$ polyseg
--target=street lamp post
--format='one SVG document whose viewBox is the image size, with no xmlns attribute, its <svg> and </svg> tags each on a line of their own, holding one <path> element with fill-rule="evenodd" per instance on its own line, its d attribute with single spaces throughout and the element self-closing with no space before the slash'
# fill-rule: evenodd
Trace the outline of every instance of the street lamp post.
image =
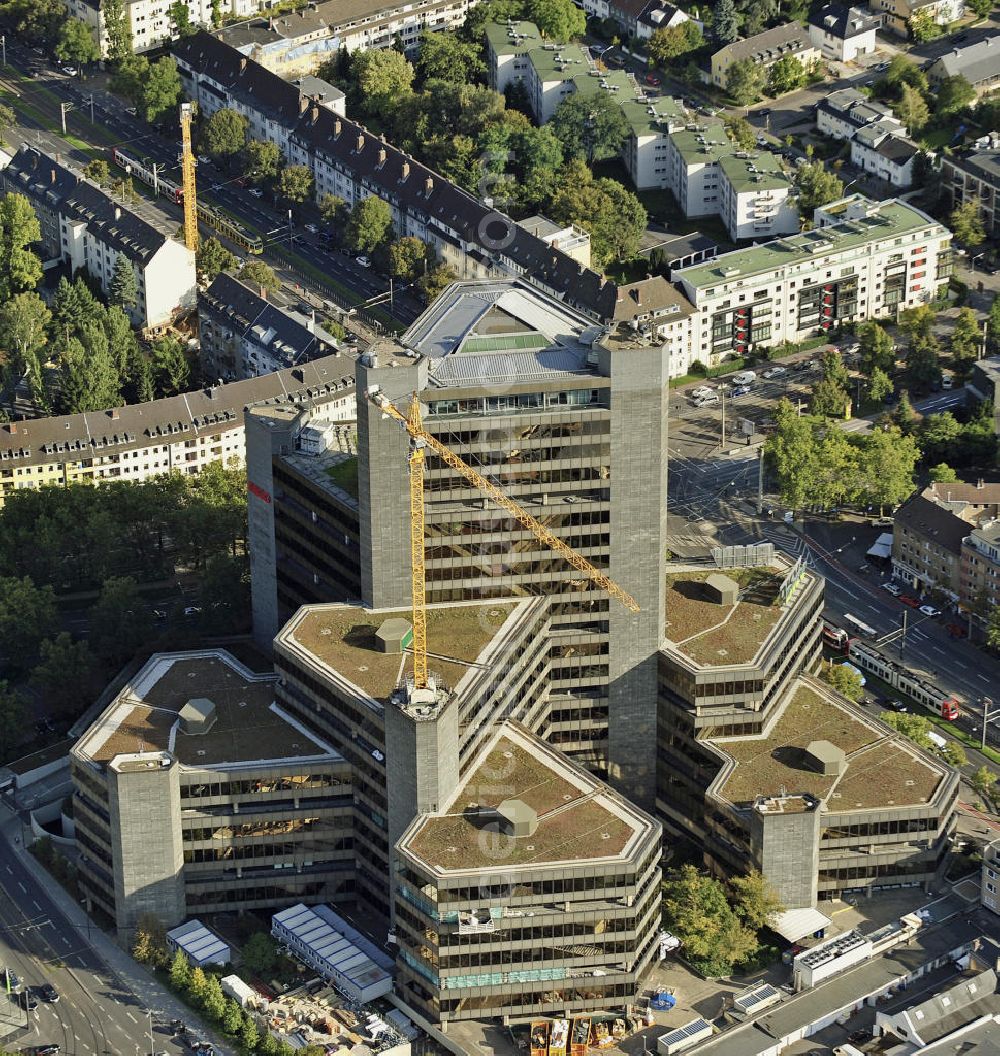
<svg viewBox="0 0 1000 1056">
<path fill-rule="evenodd" d="M 981 748 L 985 750 L 987 743 L 987 725 L 990 718 L 1000 713 L 1000 709 L 994 712 L 991 717 L 990 709 L 993 704 L 993 700 L 987 696 L 983 696 L 981 703 L 983 708 L 982 721 Z"/>
<path fill-rule="evenodd" d="M 975 272 L 976 261 L 984 257 L 985 255 L 985 251 L 970 258 L 970 268 L 972 272 Z"/>
</svg>

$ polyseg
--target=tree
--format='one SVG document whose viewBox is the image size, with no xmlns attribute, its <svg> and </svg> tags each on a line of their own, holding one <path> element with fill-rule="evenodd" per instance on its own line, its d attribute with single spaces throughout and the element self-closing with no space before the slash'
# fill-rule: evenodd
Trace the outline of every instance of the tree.
<svg viewBox="0 0 1000 1056">
<path fill-rule="evenodd" d="M 236 269 L 239 259 L 221 243 L 214 235 L 199 243 L 196 258 L 197 270 L 203 281 L 210 284 L 220 272 Z"/>
<path fill-rule="evenodd" d="M 759 949 L 754 931 L 742 921 L 730 902 L 725 886 L 717 879 L 701 874 L 693 865 L 684 865 L 676 876 L 663 882 L 663 924 L 682 942 L 686 958 L 706 975 L 727 975 L 735 965 L 745 963 Z"/>
<path fill-rule="evenodd" d="M 666 67 L 671 64 L 672 60 L 701 47 L 704 41 L 701 32 L 696 23 L 689 19 L 679 25 L 668 27 L 661 27 L 654 30 L 647 44 L 650 59 L 657 65 Z"/>
<path fill-rule="evenodd" d="M 759 100 L 767 82 L 767 69 L 750 59 L 744 59 L 732 63 L 727 71 L 726 84 L 727 92 L 737 106 L 747 106 Z"/>
<path fill-rule="evenodd" d="M 944 747 L 939 749 L 940 753 L 947 763 L 957 769 L 960 769 L 968 765 L 968 758 L 964 749 L 958 742 L 949 740 Z"/>
<path fill-rule="evenodd" d="M 152 346 L 151 363 L 155 388 L 161 396 L 169 396 L 178 394 L 186 390 L 190 379 L 190 367 L 183 344 L 176 337 L 165 336 L 156 340 Z"/>
<path fill-rule="evenodd" d="M 994 650 L 1000 649 L 1000 605 L 995 605 L 990 612 L 987 625 L 987 644 Z"/>
<path fill-rule="evenodd" d="M 421 37 L 420 54 L 415 68 L 422 81 L 437 79 L 463 84 L 468 83 L 485 73 L 485 66 L 477 46 L 460 38 L 457 34 L 445 31 L 439 32 L 425 30 Z"/>
<path fill-rule="evenodd" d="M 278 961 L 277 945 L 271 935 L 266 932 L 256 932 L 248 938 L 241 950 L 242 962 L 245 968 L 256 976 L 267 978 L 276 968 Z"/>
<path fill-rule="evenodd" d="M 278 183 L 279 192 L 282 198 L 294 204 L 301 204 L 312 196 L 314 189 L 314 179 L 311 170 L 306 166 L 299 165 L 287 167 L 281 171 Z"/>
<path fill-rule="evenodd" d="M 428 269 L 427 274 L 418 279 L 418 285 L 426 302 L 430 303 L 448 286 L 458 279 L 457 272 L 449 265 L 442 262 Z"/>
<path fill-rule="evenodd" d="M 810 408 L 812 414 L 824 417 L 835 417 L 840 418 L 845 415 L 849 398 L 848 394 L 843 386 L 831 378 L 824 377 L 813 386 Z"/>
<path fill-rule="evenodd" d="M 247 144 L 245 150 L 245 162 L 244 171 L 246 176 L 256 183 L 266 182 L 276 178 L 280 170 L 282 159 L 280 148 L 274 142 L 257 140 L 250 140 Z"/>
<path fill-rule="evenodd" d="M 228 999 L 222 990 L 220 980 L 217 975 L 207 975 L 207 985 L 202 1004 L 203 1011 L 208 1017 L 217 1022 L 221 1021 L 224 1015 Z"/>
<path fill-rule="evenodd" d="M 149 75 L 150 66 L 147 58 L 143 55 L 136 56 L 130 54 L 120 61 L 112 75 L 111 82 L 111 89 L 124 95 L 137 105 L 141 103 L 144 85 Z"/>
<path fill-rule="evenodd" d="M 91 161 L 85 166 L 82 171 L 84 176 L 91 180 L 99 186 L 104 187 L 110 182 L 110 169 L 108 163 L 103 159 L 98 158 Z"/>
<path fill-rule="evenodd" d="M 796 179 L 799 190 L 799 208 L 803 216 L 811 217 L 815 209 L 840 198 L 843 192 L 843 183 L 833 172 L 828 170 L 822 161 L 815 160 L 800 167 L 797 172 Z"/>
<path fill-rule="evenodd" d="M 388 259 L 390 275 L 405 281 L 411 281 L 421 273 L 427 260 L 427 245 L 417 237 L 407 236 L 391 243 L 388 248 Z"/>
<path fill-rule="evenodd" d="M 820 365 L 823 378 L 834 382 L 845 389 L 850 383 L 850 376 L 844 364 L 841 352 L 834 347 L 824 350 L 820 358 Z"/>
<path fill-rule="evenodd" d="M 118 65 L 133 54 L 133 48 L 129 14 L 126 8 L 125 0 L 104 0 L 102 7 L 108 44 L 108 58 L 114 64 Z"/>
<path fill-rule="evenodd" d="M 258 285 L 266 291 L 275 291 L 281 288 L 281 282 L 269 265 L 258 259 L 254 259 L 247 262 L 240 271 L 241 280 L 252 285 Z"/>
<path fill-rule="evenodd" d="M 737 40 L 739 35 L 739 18 L 733 0 L 716 0 L 713 10 L 713 33 L 717 42 L 721 45 L 730 44 Z"/>
<path fill-rule="evenodd" d="M 375 50 L 354 52 L 351 61 L 351 75 L 356 87 L 356 101 L 362 112 L 375 116 L 391 117 L 394 107 L 399 104 L 400 99 L 411 92 L 414 75 L 413 67 L 404 56 L 391 49 Z"/>
<path fill-rule="evenodd" d="M 988 341 L 991 352 L 996 352 L 1000 347 L 1000 295 L 995 295 L 991 303 L 990 310 L 988 315 L 986 328 Z"/>
<path fill-rule="evenodd" d="M 982 336 L 978 317 L 975 311 L 967 306 L 959 309 L 951 339 L 950 347 L 956 373 L 963 377 L 970 371 L 979 354 Z"/>
<path fill-rule="evenodd" d="M 962 426 L 950 411 L 929 415 L 922 422 L 919 434 L 920 443 L 926 460 L 930 462 L 953 453 L 962 431 Z"/>
<path fill-rule="evenodd" d="M 391 237 L 392 223 L 392 214 L 388 203 L 376 196 L 370 196 L 359 201 L 354 205 L 347 227 L 347 242 L 350 247 L 358 252 L 370 253 L 387 241 Z"/>
<path fill-rule="evenodd" d="M 949 218 L 949 225 L 953 231 L 956 238 L 968 248 L 975 248 L 985 240 L 985 230 L 980 214 L 978 203 L 974 199 L 960 205 L 954 209 Z"/>
<path fill-rule="evenodd" d="M 978 18 L 985 18 L 993 9 L 994 5 L 993 0 L 968 0 L 967 6 L 975 13 Z"/>
<path fill-rule="evenodd" d="M 158 918 L 149 914 L 145 914 L 138 920 L 132 952 L 133 958 L 139 963 L 152 967 L 156 967 L 162 962 L 164 953 L 165 933 L 162 925 Z"/>
<path fill-rule="evenodd" d="M 50 586 L 37 587 L 29 576 L 0 578 L 0 654 L 5 655 L 9 667 L 13 669 L 26 666 L 38 652 L 41 642 L 58 632 L 58 617 L 54 594 Z"/>
<path fill-rule="evenodd" d="M 621 106 L 606 93 L 591 97 L 573 92 L 561 102 L 549 122 L 549 126 L 561 144 L 567 157 L 584 157 L 591 162 L 617 157 L 629 133 L 628 121 Z"/>
<path fill-rule="evenodd" d="M 227 1034 L 234 1036 L 239 1033 L 244 1021 L 244 1017 L 243 1012 L 240 1006 L 235 1000 L 230 999 L 225 1002 L 222 1018 L 222 1027 Z"/>
<path fill-rule="evenodd" d="M 860 364 L 863 372 L 871 376 L 876 369 L 889 373 L 895 365 L 895 347 L 891 337 L 884 328 L 874 321 L 862 323 L 858 328 L 857 332 L 860 348 Z"/>
<path fill-rule="evenodd" d="M 887 86 L 892 89 L 897 89 L 906 84 L 915 88 L 921 93 L 925 92 L 928 86 L 926 74 L 911 60 L 905 54 L 897 53 L 892 58 L 884 76 L 884 80 Z"/>
<path fill-rule="evenodd" d="M 748 874 L 733 876 L 729 882 L 729 888 L 732 898 L 732 903 L 737 914 L 749 928 L 756 932 L 773 925 L 775 918 L 786 910 L 772 884 L 757 870 L 751 870 Z"/>
<path fill-rule="evenodd" d="M 745 20 L 743 28 L 744 35 L 748 37 L 753 36 L 761 32 L 769 22 L 779 14 L 780 6 L 776 0 L 750 0 L 745 7 Z M 790 17 L 796 18 L 798 17 L 790 13 Z"/>
<path fill-rule="evenodd" d="M 976 99 L 976 92 L 970 82 L 962 75 L 956 75 L 943 78 L 935 85 L 935 109 L 939 117 L 948 117 L 956 115 L 973 104 Z"/>
<path fill-rule="evenodd" d="M 21 696 L 16 690 L 11 688 L 6 680 L 0 680 L 0 762 L 7 762 L 12 756 L 12 751 L 23 739 L 25 724 L 24 708 Z"/>
<path fill-rule="evenodd" d="M 32 291 L 19 294 L 0 306 L 0 344 L 14 354 L 15 373 L 20 373 L 31 357 L 40 353 L 47 343 L 47 329 L 52 317 L 51 312 L 38 294 Z"/>
<path fill-rule="evenodd" d="M 191 972 L 187 988 L 187 993 L 192 1002 L 198 1007 L 202 1007 L 208 990 L 208 984 L 206 974 L 200 966 L 195 966 Z"/>
<path fill-rule="evenodd" d="M 127 310 L 135 307 L 138 301 L 138 283 L 132 263 L 124 253 L 119 253 L 116 258 L 108 290 L 111 302 Z"/>
<path fill-rule="evenodd" d="M 908 21 L 908 27 L 912 40 L 918 44 L 926 43 L 939 37 L 943 32 L 942 27 L 936 23 L 932 14 L 925 10 L 914 13 Z"/>
<path fill-rule="evenodd" d="M 254 1021 L 251 1017 L 245 1017 L 239 1034 L 241 1046 L 244 1052 L 251 1053 L 255 1051 L 259 1042 L 260 1038 L 258 1029 Z"/>
<path fill-rule="evenodd" d="M 740 150 L 747 151 L 753 150 L 757 144 L 757 131 L 744 116 L 728 116 L 724 119 L 727 132 L 734 143 Z"/>
<path fill-rule="evenodd" d="M 243 151 L 246 146 L 248 119 L 243 115 L 232 109 L 224 107 L 214 112 L 201 127 L 200 142 L 203 150 L 212 157 L 218 159 L 229 159 Z"/>
<path fill-rule="evenodd" d="M 900 314 L 898 322 L 900 331 L 912 342 L 918 339 L 926 339 L 932 336 L 934 324 L 936 320 L 936 312 L 928 305 L 920 305 L 911 309 L 906 310 Z"/>
<path fill-rule="evenodd" d="M 29 248 L 31 244 L 41 241 L 40 225 L 34 210 L 26 197 L 18 193 L 7 193 L 0 201 L 0 303 L 8 300 L 18 293 L 36 288 L 42 277 L 41 262 L 37 254 Z"/>
<path fill-rule="evenodd" d="M 60 385 L 58 406 L 61 413 L 74 413 L 103 410 L 119 406 L 121 401 L 120 375 L 106 345 L 88 350 L 77 337 L 70 337 L 61 347 L 59 375 Z"/>
<path fill-rule="evenodd" d="M 881 430 L 876 429 L 866 436 L 861 447 L 859 466 L 868 499 L 880 508 L 896 506 L 912 492 L 915 468 L 922 452 L 913 436 L 904 436 L 896 429 Z"/>
<path fill-rule="evenodd" d="M 172 117 L 176 112 L 182 93 L 181 83 L 175 60 L 170 56 L 166 56 L 149 65 L 148 76 L 142 85 L 139 106 L 146 121 L 151 124 Z"/>
<path fill-rule="evenodd" d="M 916 134 L 927 125 L 930 118 L 930 111 L 926 101 L 918 89 L 908 84 L 903 84 L 899 101 L 894 104 L 895 111 L 899 119 L 908 129 L 912 134 Z"/>
<path fill-rule="evenodd" d="M 199 586 L 199 598 L 203 612 L 202 627 L 209 633 L 230 633 L 243 630 L 249 621 L 249 571 L 245 558 L 221 554 L 216 554 L 208 558 Z"/>
<path fill-rule="evenodd" d="M 91 29 L 82 21 L 74 17 L 66 18 L 60 27 L 53 51 L 54 56 L 61 62 L 74 63 L 82 66 L 97 61 L 100 57 L 100 49 Z"/>
<path fill-rule="evenodd" d="M 821 676 L 834 690 L 852 702 L 857 702 L 862 698 L 863 692 L 860 673 L 850 667 L 846 663 L 829 661 L 822 669 Z"/>
<path fill-rule="evenodd" d="M 992 799 L 995 794 L 995 788 L 997 781 L 997 775 L 991 771 L 984 765 L 981 765 L 970 777 L 970 784 L 977 793 L 985 799 Z"/>
<path fill-rule="evenodd" d="M 872 401 L 882 403 L 893 392 L 894 386 L 892 380 L 888 374 L 879 367 L 875 367 L 871 374 L 868 387 L 869 396 Z"/>
<path fill-rule="evenodd" d="M 926 716 L 897 712 L 889 712 L 883 711 L 880 716 L 882 721 L 923 748 L 927 749 L 931 748 L 932 743 L 928 735 L 931 730 L 930 720 Z"/>
<path fill-rule="evenodd" d="M 53 638 L 42 641 L 39 650 L 40 662 L 32 669 L 31 682 L 58 711 L 82 711 L 81 705 L 88 705 L 98 689 L 97 683 L 99 674 L 95 658 L 86 641 L 75 641 L 68 632 L 61 632 Z"/>
<path fill-rule="evenodd" d="M 168 9 L 168 14 L 170 19 L 176 28 L 177 34 L 181 38 L 192 35 L 197 32 L 197 28 L 191 24 L 190 13 L 187 4 L 182 0 L 175 0 Z"/>
<path fill-rule="evenodd" d="M 777 427 L 765 443 L 765 452 L 778 480 L 782 501 L 793 509 L 804 507 L 811 502 L 815 490 L 817 470 L 816 463 L 816 440 L 812 421 L 808 418 L 799 416 L 787 399 L 782 399 L 775 413 Z"/>
<path fill-rule="evenodd" d="M 171 962 L 169 975 L 171 986 L 178 991 L 185 990 L 190 979 L 191 967 L 187 957 L 183 950 L 178 948 L 175 952 Z"/>
<path fill-rule="evenodd" d="M 941 380 L 941 371 L 939 363 L 939 348 L 937 340 L 932 336 L 916 338 L 911 345 L 907 359 L 907 365 L 911 386 L 919 392 L 928 390 Z"/>
<path fill-rule="evenodd" d="M 773 97 L 782 94 L 799 89 L 806 81 L 806 72 L 800 60 L 795 55 L 786 55 L 773 64 L 768 75 L 768 91 Z"/>
<path fill-rule="evenodd" d="M 150 617 L 138 589 L 138 584 L 132 576 L 122 577 L 111 577 L 104 582 L 98 599 L 91 612 L 91 646 L 100 657 L 115 663 L 120 663 L 129 658 L 149 637 L 151 626 Z"/>
<path fill-rule="evenodd" d="M 535 23 L 543 36 L 551 40 L 565 43 L 584 35 L 586 31 L 586 17 L 582 9 L 578 8 L 571 0 L 528 0 L 527 5 L 529 19 Z"/>
<path fill-rule="evenodd" d="M 328 225 L 340 227 L 343 223 L 347 214 L 347 208 L 345 200 L 336 195 L 329 193 L 324 193 L 319 199 L 317 204 L 321 219 Z"/>
<path fill-rule="evenodd" d="M 946 463 L 942 462 L 930 468 L 929 473 L 929 478 L 931 482 L 942 483 L 953 483 L 958 482 L 959 478 L 955 470 Z"/>
</svg>

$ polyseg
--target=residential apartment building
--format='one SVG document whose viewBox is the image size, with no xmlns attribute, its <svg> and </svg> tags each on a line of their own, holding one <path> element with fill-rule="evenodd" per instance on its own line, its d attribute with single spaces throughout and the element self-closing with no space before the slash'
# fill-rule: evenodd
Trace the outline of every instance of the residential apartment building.
<svg viewBox="0 0 1000 1056">
<path fill-rule="evenodd" d="M 354 418 L 354 368 L 341 357 L 330 357 L 246 381 L 210 387 L 147 403 L 91 412 L 3 423 L 0 427 L 0 505 L 14 490 L 114 480 L 144 481 L 168 472 L 195 474 L 211 463 L 245 463 L 244 408 L 260 404 L 295 407 L 319 395 L 328 400 L 330 417 Z"/>
<path fill-rule="evenodd" d="M 727 88 L 728 70 L 733 63 L 748 60 L 768 70 L 780 59 L 789 56 L 795 57 L 806 67 L 821 58 L 821 48 L 812 41 L 808 32 L 799 23 L 788 23 L 724 46 L 711 55 L 709 83 L 721 88 Z"/>
<path fill-rule="evenodd" d="M 998 208 L 998 196 L 1000 192 L 1000 138 L 995 135 L 978 140 L 972 151 L 963 155 L 941 154 L 941 175 L 942 189 L 953 207 L 969 202 L 976 202 L 988 237 L 1000 236 L 1000 212 Z"/>
<path fill-rule="evenodd" d="M 972 86 L 979 97 L 995 89 L 1000 83 L 1000 33 L 991 37 L 963 46 L 958 46 L 938 59 L 928 67 L 928 76 L 932 84 L 945 78 L 955 76 L 963 76 Z"/>
<path fill-rule="evenodd" d="M 821 656 L 819 613 L 823 604 L 823 581 L 790 559 L 763 556 L 733 569 L 671 564 L 668 574 L 666 641 L 660 649 L 658 733 L 659 764 L 658 805 L 664 827 L 702 847 L 707 865 L 726 874 L 758 868 L 775 887 L 788 910 L 811 910 L 849 890 L 873 890 L 930 882 L 947 853 L 958 789 L 958 775 L 834 694 L 813 677 Z M 810 926 L 795 936 L 781 932 L 792 942 L 822 926 L 809 916 Z M 893 789 L 892 803 L 885 801 L 885 785 Z"/>
<path fill-rule="evenodd" d="M 12 158 L 3 154 L 4 167 L 0 171 L 0 189 L 25 195 L 38 217 L 41 229 L 41 250 L 46 260 L 63 262 L 71 274 L 83 268 L 107 292 L 118 259 L 123 256 L 133 268 L 137 286 L 137 304 L 128 311 L 133 323 L 146 331 L 159 329 L 196 304 L 195 254 L 180 241 L 116 200 L 80 173 L 32 147 L 22 146 Z"/>
<path fill-rule="evenodd" d="M 893 576 L 918 590 L 940 589 L 956 602 L 971 604 L 981 589 L 990 585 L 988 535 L 977 540 L 978 545 L 969 544 L 967 556 L 963 542 L 977 528 L 989 529 L 1000 514 L 1000 484 L 979 482 L 934 483 L 915 494 L 895 512 L 892 555 Z"/>
<path fill-rule="evenodd" d="M 962 540 L 960 578 L 960 597 L 964 606 L 977 612 L 990 611 L 1000 604 L 1000 523 L 995 516 L 983 520 Z"/>
<path fill-rule="evenodd" d="M 123 0 L 122 6 L 127 28 L 130 32 L 132 48 L 137 52 L 144 52 L 177 38 L 178 28 L 170 12 L 175 0 Z M 265 6 L 264 0 L 217 0 L 217 5 L 211 0 L 183 0 L 188 12 L 189 24 L 211 26 L 215 17 L 213 9 L 217 6 L 220 17 L 228 15 L 243 16 L 251 15 Z M 108 39 L 104 0 L 67 0 L 68 12 L 89 27 L 100 45 L 102 58 L 108 54 Z"/>
<path fill-rule="evenodd" d="M 532 235 L 540 239 L 547 245 L 557 249 L 588 269 L 591 265 L 591 238 L 589 233 L 574 224 L 559 225 L 539 214 L 518 220 L 518 224 Z"/>
<path fill-rule="evenodd" d="M 983 906 L 995 913 L 1000 913 L 1000 895 L 998 895 L 1000 867 L 1000 840 L 994 840 L 984 846 L 982 853 L 981 880 L 981 901 Z"/>
<path fill-rule="evenodd" d="M 544 43 L 534 23 L 488 24 L 486 31 L 488 68 L 491 86 L 502 92 L 513 83 L 522 83 L 536 119 L 541 125 L 549 121 L 562 101 L 571 95 L 591 96 L 606 94 L 621 106 L 632 132 L 622 148 L 622 159 L 637 189 L 670 188 L 688 217 L 720 214 L 733 240 L 768 238 L 797 231 L 800 223 L 790 179 L 784 174 L 776 157 L 768 152 L 744 152 L 735 147 L 720 120 L 706 120 L 687 111 L 683 104 L 669 97 L 649 98 L 629 74 L 599 70 L 588 52 L 574 46 Z"/>
<path fill-rule="evenodd" d="M 965 13 L 964 0 L 872 0 L 871 5 L 877 14 L 881 14 L 883 27 L 903 38 L 910 37 L 910 21 L 915 15 L 928 16 L 935 25 L 945 26 L 962 18 Z"/>
<path fill-rule="evenodd" d="M 872 125 L 881 125 L 885 130 L 894 129 L 904 137 L 908 131 L 898 120 L 889 106 L 867 98 L 854 88 L 845 88 L 830 94 L 822 99 L 816 106 L 816 128 L 823 134 L 839 140 L 851 140 L 860 129 Z"/>
<path fill-rule="evenodd" d="M 617 299 L 615 284 L 509 219 L 487 202 L 477 199 L 355 123 L 310 100 L 296 85 L 285 81 L 210 34 L 200 33 L 178 42 L 173 49 L 186 91 L 206 116 L 223 107 L 231 107 L 249 118 L 249 135 L 276 143 L 290 163 L 307 165 L 315 176 L 317 196 L 333 192 L 349 204 L 375 194 L 392 206 L 394 229 L 401 235 L 413 235 L 429 242 L 441 259 L 453 265 L 460 277 L 525 276 L 535 285 L 599 319 L 608 317 Z"/>
<path fill-rule="evenodd" d="M 200 359 L 203 376 L 230 381 L 253 377 L 300 365 L 311 360 L 337 354 L 337 341 L 315 322 L 314 313 L 309 316 L 269 303 L 264 288 L 249 286 L 231 274 L 221 273 L 198 297 Z"/>
<path fill-rule="evenodd" d="M 875 53 L 876 45 L 876 34 L 881 22 L 880 18 L 872 15 L 868 9 L 843 5 L 839 3 L 827 3 L 809 17 L 809 36 L 824 58 L 846 63 L 855 61 L 859 55 Z"/>
<path fill-rule="evenodd" d="M 895 200 L 875 203 L 858 194 L 815 210 L 815 230 L 720 255 L 712 262 L 678 270 L 673 275 L 699 312 L 695 344 L 701 348 L 703 361 L 712 365 L 728 354 L 741 354 L 752 346 L 778 344 L 825 332 L 841 321 L 857 321 L 885 316 L 930 301 L 952 272 L 951 233 L 914 206 Z"/>
<path fill-rule="evenodd" d="M 155 915 L 169 928 L 192 916 L 308 902 L 340 901 L 353 897 L 353 840 L 349 822 L 352 794 L 349 766 L 330 746 L 275 705 L 277 676 L 255 674 L 223 650 L 154 654 L 75 744 L 70 755 L 79 880 L 89 906 L 100 908 L 114 920 L 121 939 L 129 941 L 143 915 Z"/>
<path fill-rule="evenodd" d="M 623 34 L 643 40 L 648 39 L 656 28 L 670 28 L 689 20 L 689 16 L 667 0 L 584 0 L 582 6 L 587 15 L 603 19 L 610 19 L 617 23 Z"/>
</svg>

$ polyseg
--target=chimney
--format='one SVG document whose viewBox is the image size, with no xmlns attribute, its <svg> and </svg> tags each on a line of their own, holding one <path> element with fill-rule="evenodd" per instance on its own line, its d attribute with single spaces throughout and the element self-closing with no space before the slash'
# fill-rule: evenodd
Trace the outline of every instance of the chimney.
<svg viewBox="0 0 1000 1056">
<path fill-rule="evenodd" d="M 121 216 L 121 211 L 120 207 L 116 205 L 114 212 L 115 220 L 118 221 Z"/>
<path fill-rule="evenodd" d="M 50 180 L 51 184 L 55 185 L 57 173 L 54 166 L 50 171 Z"/>
<path fill-rule="evenodd" d="M 334 126 L 334 137 L 339 139 L 342 129 L 342 123 L 339 117 L 335 119 Z"/>
<path fill-rule="evenodd" d="M 402 165 L 401 174 L 401 182 L 405 182 L 407 180 L 410 173 L 410 166 L 408 161 L 404 161 Z"/>
<path fill-rule="evenodd" d="M 248 60 L 246 56 L 241 56 L 240 63 L 240 73 L 244 72 L 247 68 Z"/>
<path fill-rule="evenodd" d="M 302 114 L 308 109 L 309 105 L 309 101 L 308 97 L 304 96 L 300 96 L 299 103 L 299 113 Z"/>
<path fill-rule="evenodd" d="M 633 287 L 630 291 L 630 294 L 632 298 L 637 304 L 641 304 L 641 295 L 640 291 L 637 287 Z"/>
<path fill-rule="evenodd" d="M 259 295 L 262 300 L 267 300 L 267 290 L 263 285 L 259 285 Z"/>
<path fill-rule="evenodd" d="M 118 408 L 112 409 L 107 412 L 110 419 L 113 420 L 120 420 L 120 412 Z"/>
<path fill-rule="evenodd" d="M 310 122 L 314 123 L 318 120 L 319 116 L 320 110 L 319 106 L 315 103 L 313 103 L 310 110 Z"/>
<path fill-rule="evenodd" d="M 365 138 L 363 134 L 358 134 L 356 144 L 356 152 L 360 153 L 363 149 L 365 142 Z"/>
<path fill-rule="evenodd" d="M 384 147 L 379 149 L 378 156 L 378 166 L 380 167 L 384 165 L 386 160 L 386 151 Z"/>
<path fill-rule="evenodd" d="M 18 430 L 15 422 L 10 422 L 6 424 L 9 434 L 17 434 Z"/>
<path fill-rule="evenodd" d="M 433 190 L 434 183 L 433 178 L 427 176 L 425 183 L 425 194 L 428 198 L 430 196 Z"/>
<path fill-rule="evenodd" d="M 984 479 L 980 477 L 977 481 L 977 490 L 984 490 Z"/>
</svg>

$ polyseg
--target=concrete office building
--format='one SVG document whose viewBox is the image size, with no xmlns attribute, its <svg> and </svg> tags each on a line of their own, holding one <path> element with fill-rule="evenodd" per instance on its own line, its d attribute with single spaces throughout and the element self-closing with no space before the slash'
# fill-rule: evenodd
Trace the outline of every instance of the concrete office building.
<svg viewBox="0 0 1000 1056">
<path fill-rule="evenodd" d="M 550 747 L 511 724 L 504 725 L 469 768 L 461 785 L 433 812 L 417 816 L 398 842 L 395 932 L 399 949 L 397 993 L 427 1020 L 440 1022 L 501 1016 L 505 1022 L 616 1006 L 632 1000 L 658 951 L 660 828 L 654 821 Z"/>
<path fill-rule="evenodd" d="M 197 914 L 353 898 L 350 768 L 331 746 L 276 705 L 276 677 L 252 673 L 224 650 L 155 654 L 75 744 L 70 756 L 80 882 L 89 905 L 108 913 L 123 938 L 129 939 L 142 916 L 152 914 L 170 928 Z"/>
<path fill-rule="evenodd" d="M 213 463 L 243 465 L 245 456 L 244 409 L 265 404 L 275 414 L 280 406 L 296 409 L 316 399 L 323 399 L 327 419 L 354 419 L 353 365 L 342 357 L 330 356 L 297 367 L 227 385 L 217 385 L 149 403 L 0 424 L 0 506 L 13 491 L 112 480 L 146 480 L 172 471 L 192 476 Z"/>
<path fill-rule="evenodd" d="M 820 660 L 821 579 L 780 559 L 774 564 L 710 573 L 698 568 L 670 572 L 667 602 L 667 640 L 660 652 L 659 759 L 658 809 L 666 828 L 702 846 L 707 864 L 726 873 L 756 867 L 772 882 L 789 910 L 814 910 L 818 903 L 849 891 L 931 883 L 947 853 L 958 789 L 958 774 L 838 697 L 810 676 Z M 789 918 L 807 929 L 794 936 L 777 927 L 792 942 L 817 929 L 815 916 Z"/>
<path fill-rule="evenodd" d="M 752 346 L 769 346 L 826 332 L 839 323 L 884 317 L 930 301 L 952 273 L 951 232 L 918 209 L 897 199 L 877 203 L 857 194 L 815 210 L 815 230 L 720 255 L 712 262 L 675 271 L 674 276 L 699 312 L 695 345 L 701 348 L 703 361 L 712 365 L 728 354 L 741 354 Z"/>
<path fill-rule="evenodd" d="M 41 247 L 46 261 L 62 262 L 71 274 L 83 268 L 107 294 L 117 261 L 122 257 L 132 265 L 137 283 L 137 304 L 128 311 L 133 324 L 145 330 L 159 329 L 196 304 L 195 256 L 183 243 L 110 196 L 80 172 L 31 147 L 23 147 L 0 169 L 0 191 L 24 194 L 40 221 Z"/>
</svg>

